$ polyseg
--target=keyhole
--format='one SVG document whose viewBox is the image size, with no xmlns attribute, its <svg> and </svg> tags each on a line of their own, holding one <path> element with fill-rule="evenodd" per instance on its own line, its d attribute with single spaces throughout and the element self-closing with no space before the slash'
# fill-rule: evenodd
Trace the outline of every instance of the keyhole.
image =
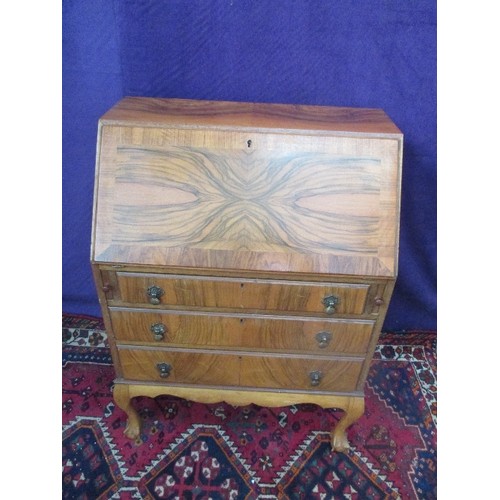
<svg viewBox="0 0 500 500">
<path fill-rule="evenodd" d="M 250 148 L 252 143 L 252 140 L 247 140 L 247 147 Z"/>
</svg>

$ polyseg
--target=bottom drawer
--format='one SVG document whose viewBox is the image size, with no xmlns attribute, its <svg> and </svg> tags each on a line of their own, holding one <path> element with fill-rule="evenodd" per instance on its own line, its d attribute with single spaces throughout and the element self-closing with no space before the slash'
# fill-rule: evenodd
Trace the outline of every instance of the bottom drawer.
<svg viewBox="0 0 500 500">
<path fill-rule="evenodd" d="M 119 354 L 124 377 L 129 380 L 161 382 L 179 384 L 214 386 L 301 390 L 315 390 L 331 392 L 355 392 L 363 361 L 359 360 L 309 358 L 293 356 L 279 357 L 263 354 L 255 355 L 244 353 L 211 353 L 183 350 L 161 351 L 155 350 L 119 348 Z"/>
</svg>

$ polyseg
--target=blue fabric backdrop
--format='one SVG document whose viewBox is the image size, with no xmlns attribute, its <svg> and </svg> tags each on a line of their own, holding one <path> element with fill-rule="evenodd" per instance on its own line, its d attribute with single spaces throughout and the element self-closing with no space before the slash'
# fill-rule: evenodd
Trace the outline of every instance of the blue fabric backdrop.
<svg viewBox="0 0 500 500">
<path fill-rule="evenodd" d="M 155 0 L 63 0 L 63 72 L 62 121 L 63 263 L 63 311 L 100 316 L 100 311 L 89 262 L 97 121 L 104 112 L 126 95 L 383 108 L 405 134 L 399 276 L 384 330 L 436 329 L 436 0 Z"/>
</svg>

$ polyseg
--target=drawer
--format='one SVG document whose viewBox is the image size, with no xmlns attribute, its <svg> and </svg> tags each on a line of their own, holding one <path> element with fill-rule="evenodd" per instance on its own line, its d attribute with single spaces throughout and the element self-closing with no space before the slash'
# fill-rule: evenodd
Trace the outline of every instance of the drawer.
<svg viewBox="0 0 500 500">
<path fill-rule="evenodd" d="M 295 357 L 287 356 L 253 355 L 246 353 L 211 353 L 186 350 L 170 350 L 166 351 L 154 350 L 120 348 L 119 354 L 124 377 L 131 380 L 207 386 L 239 387 L 284 390 L 298 390 L 336 392 L 354 392 L 363 364 L 362 360 L 355 360 Z"/>
<path fill-rule="evenodd" d="M 160 306 L 177 306 L 275 311 L 302 312 L 338 314 L 363 314 L 370 286 L 369 284 L 350 284 L 252 279 L 218 278 L 200 276 L 192 277 L 173 275 L 130 273 L 118 273 L 117 274 L 117 284 L 122 302 L 136 304 L 151 304 Z M 332 297 L 333 304 L 329 310 L 325 301 Z M 153 297 L 147 295 L 149 287 L 157 287 L 152 291 Z"/>
<path fill-rule="evenodd" d="M 356 355 L 364 355 L 367 351 L 374 325 L 374 321 L 362 320 L 319 320 L 307 317 L 259 316 L 245 314 L 166 311 L 159 313 L 146 310 L 134 310 L 110 308 L 114 335 L 118 342 L 156 343 L 160 346 L 172 346 L 269 350 L 304 352 L 309 352 L 318 354 L 345 353 Z"/>
</svg>

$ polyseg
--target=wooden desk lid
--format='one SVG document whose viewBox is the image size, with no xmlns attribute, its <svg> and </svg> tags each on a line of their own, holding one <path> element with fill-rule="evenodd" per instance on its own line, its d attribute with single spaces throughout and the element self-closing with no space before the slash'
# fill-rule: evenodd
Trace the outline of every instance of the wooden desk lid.
<svg viewBox="0 0 500 500">
<path fill-rule="evenodd" d="M 402 134 L 381 110 L 165 99 L 126 98 L 102 117 L 99 124 L 92 248 L 92 261 L 97 262 L 239 271 L 388 276 L 396 276 L 397 262 Z"/>
</svg>

